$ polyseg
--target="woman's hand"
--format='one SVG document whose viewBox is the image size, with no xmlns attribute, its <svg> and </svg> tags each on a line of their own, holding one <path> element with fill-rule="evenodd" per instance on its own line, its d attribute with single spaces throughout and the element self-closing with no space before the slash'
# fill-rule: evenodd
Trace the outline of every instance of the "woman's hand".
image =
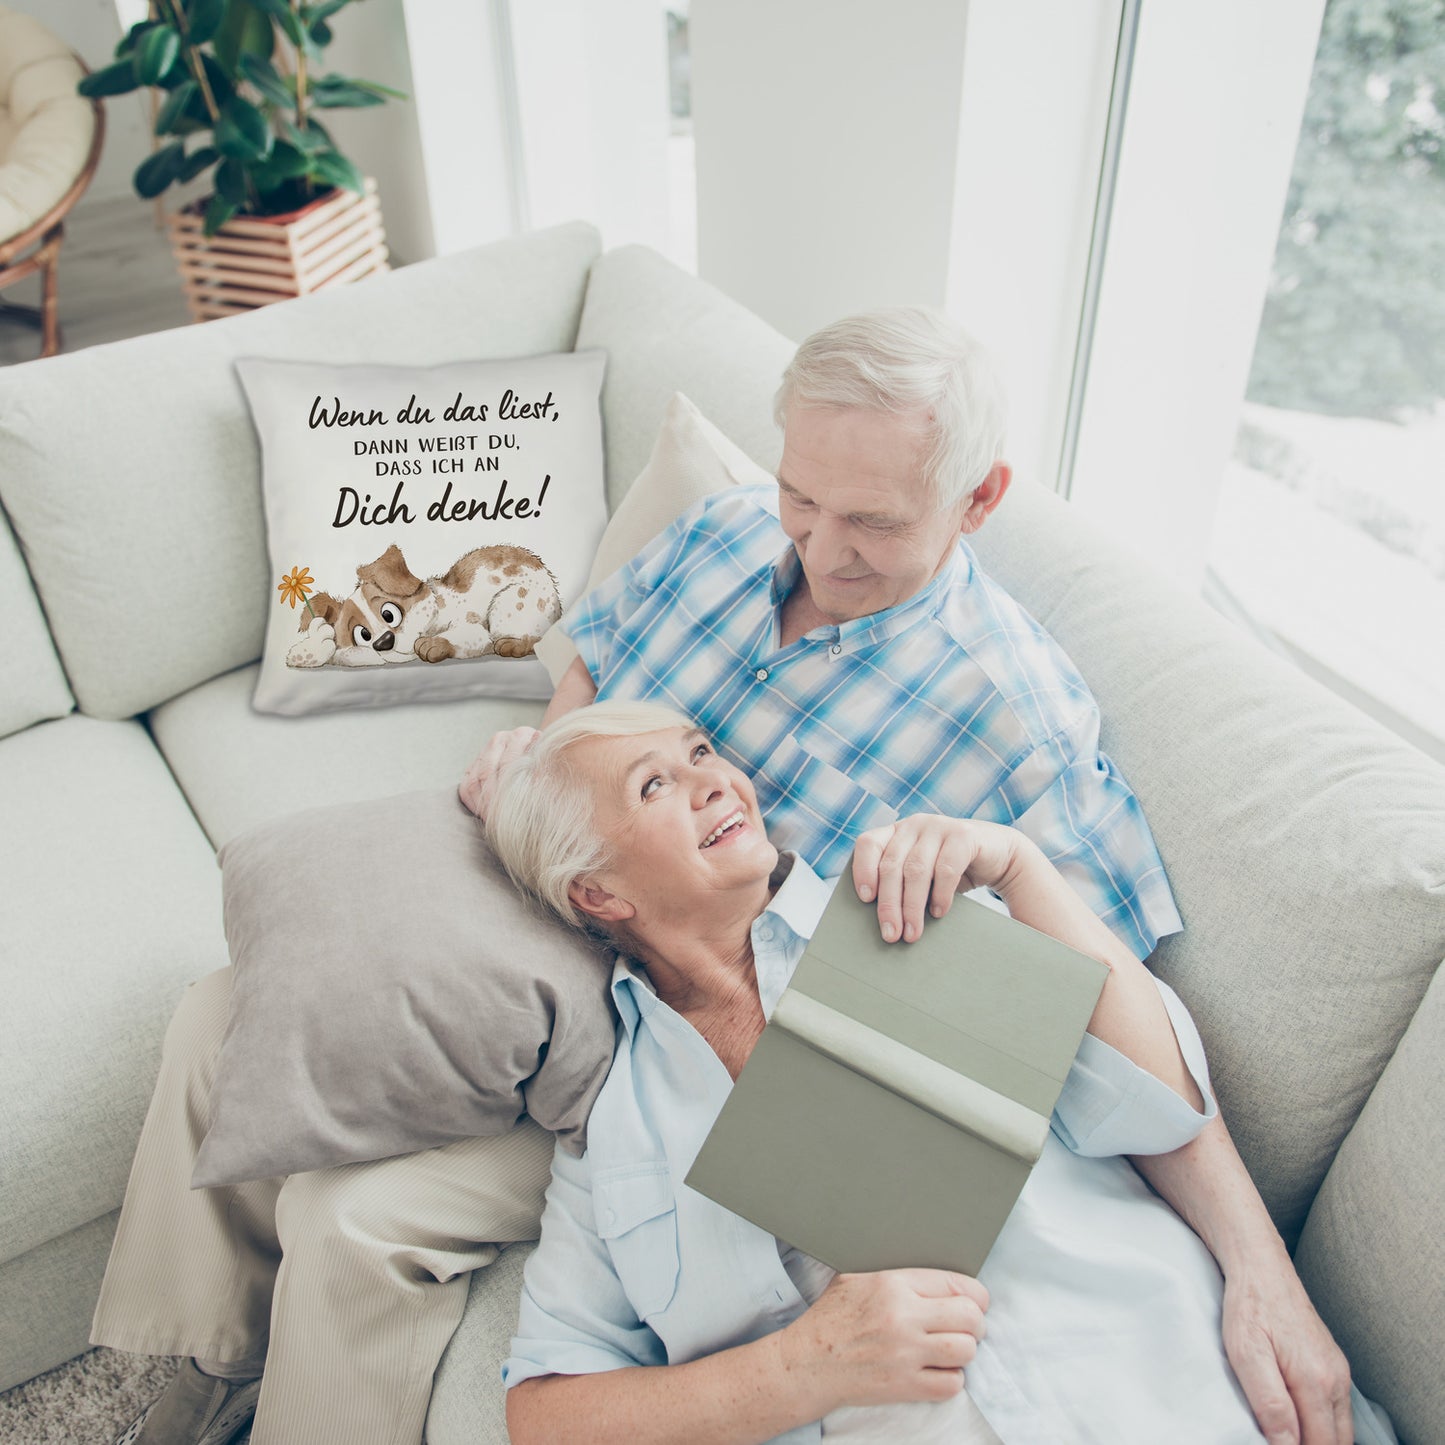
<svg viewBox="0 0 1445 1445">
<path fill-rule="evenodd" d="M 527 750 L 539 735 L 537 728 L 525 726 L 495 734 L 487 743 L 468 769 L 459 785 L 459 796 L 468 809 L 484 822 L 491 804 L 496 773 L 501 766 Z"/>
<path fill-rule="evenodd" d="M 1015 829 L 996 824 L 921 813 L 860 835 L 853 857 L 853 879 L 859 898 L 868 903 L 876 897 L 882 937 L 887 941 L 915 941 L 921 934 L 926 911 L 939 918 L 947 913 L 957 892 L 977 887 L 992 887 L 1002 892 L 1009 886 L 1025 852 L 1036 847 Z"/>
<path fill-rule="evenodd" d="M 984 1314 L 990 1302 L 986 1288 L 970 1276 L 934 1269 L 915 1268 L 836 1276 L 813 1306 L 780 1333 L 779 1344 L 784 1370 L 816 1389 L 820 1414 L 842 1405 L 862 1406 L 897 1402 L 946 1400 L 963 1390 L 963 1369 L 972 1362 L 985 1332 Z"/>
</svg>

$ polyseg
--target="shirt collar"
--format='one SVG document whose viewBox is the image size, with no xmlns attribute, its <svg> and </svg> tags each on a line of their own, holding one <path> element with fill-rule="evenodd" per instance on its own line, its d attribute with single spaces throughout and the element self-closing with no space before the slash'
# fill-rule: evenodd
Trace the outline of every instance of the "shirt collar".
<svg viewBox="0 0 1445 1445">
<path fill-rule="evenodd" d="M 889 609 L 836 625 L 815 629 L 805 636 L 826 633 L 829 639 L 849 650 L 886 642 L 925 617 L 938 612 L 953 589 L 966 587 L 972 580 L 975 565 L 971 550 L 961 537 L 950 558 L 938 575 L 919 593 Z M 774 564 L 770 585 L 770 599 L 774 609 L 780 609 L 802 578 L 801 560 L 791 542 Z"/>
<path fill-rule="evenodd" d="M 781 924 L 796 939 L 806 944 L 815 929 L 832 891 L 833 884 L 822 881 L 801 856 L 791 851 L 782 851 L 780 855 L 777 877 L 781 880 L 767 908 L 754 924 L 754 932 L 765 921 Z"/>
<path fill-rule="evenodd" d="M 783 851 L 772 879 L 778 884 L 767 908 L 754 921 L 751 931 L 761 999 L 767 1016 L 786 984 L 831 895 L 834 883 L 821 880 L 802 857 L 790 851 Z M 662 1005 L 643 967 L 619 954 L 614 965 L 611 988 L 618 1014 L 630 1040 L 635 1038 L 639 1024 Z"/>
</svg>

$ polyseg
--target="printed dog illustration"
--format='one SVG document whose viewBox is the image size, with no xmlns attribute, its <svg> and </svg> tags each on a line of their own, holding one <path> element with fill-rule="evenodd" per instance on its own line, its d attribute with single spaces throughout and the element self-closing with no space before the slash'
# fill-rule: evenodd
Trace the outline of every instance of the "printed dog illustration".
<svg viewBox="0 0 1445 1445">
<path fill-rule="evenodd" d="M 418 579 L 407 566 L 401 551 L 394 543 L 374 562 L 357 567 L 358 587 L 345 599 L 318 592 L 309 599 L 313 616 L 302 614 L 301 637 L 288 648 L 286 663 L 293 667 L 347 666 L 356 667 L 486 656 L 523 657 L 533 652 L 535 642 L 560 615 L 561 605 L 555 578 L 537 555 L 522 546 L 498 545 L 477 548 L 461 556 L 443 576 Z"/>
</svg>

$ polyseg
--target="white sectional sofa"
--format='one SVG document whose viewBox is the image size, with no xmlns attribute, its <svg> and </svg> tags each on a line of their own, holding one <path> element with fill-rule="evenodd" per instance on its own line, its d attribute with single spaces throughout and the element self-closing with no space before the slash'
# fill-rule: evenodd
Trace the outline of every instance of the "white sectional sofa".
<svg viewBox="0 0 1445 1445">
<path fill-rule="evenodd" d="M 490 730 L 536 719 L 537 704 L 477 702 L 283 719 L 249 709 L 268 583 L 256 443 L 230 360 L 238 355 L 417 364 L 601 346 L 610 356 L 604 399 L 609 494 L 614 504 L 643 465 L 670 394 L 679 389 L 765 466 L 780 452 L 769 401 L 792 345 L 737 305 L 639 247 L 600 255 L 596 233 L 578 224 L 413 267 L 355 287 L 248 315 L 0 371 L 0 611 L 7 634 L 0 711 L 0 1388 L 81 1352 L 167 1018 L 186 982 L 226 962 L 213 849 L 249 826 L 299 808 L 452 783 Z M 980 560 L 1052 630 L 1092 684 L 1105 718 L 1104 742 L 1143 799 L 1187 925 L 1153 959 L 1199 1019 L 1226 1118 L 1316 1301 L 1350 1356 L 1360 1385 L 1389 1408 L 1405 1441 L 1445 1441 L 1445 980 L 1445 771 L 1304 680 L 1095 534 L 1065 504 L 1023 479 L 977 539 Z M 469 1309 L 440 1372 L 427 1433 L 434 1443 L 504 1441 L 497 1367 L 512 1325 L 523 1246 L 474 1279 Z"/>
</svg>

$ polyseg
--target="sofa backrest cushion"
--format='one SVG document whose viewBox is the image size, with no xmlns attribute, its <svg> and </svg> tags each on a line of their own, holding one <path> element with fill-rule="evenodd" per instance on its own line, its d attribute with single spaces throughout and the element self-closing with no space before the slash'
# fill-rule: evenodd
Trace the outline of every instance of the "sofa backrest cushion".
<svg viewBox="0 0 1445 1445">
<path fill-rule="evenodd" d="M 593 266 L 576 346 L 604 348 L 610 357 L 602 394 L 609 500 L 613 510 L 647 463 L 670 399 L 679 391 L 740 448 L 771 473 L 781 453 L 781 435 L 772 422 L 772 398 L 795 345 L 743 307 L 644 247 L 628 246 L 607 253 Z"/>
<path fill-rule="evenodd" d="M 1078 665 L 1102 708 L 1102 747 L 1119 764 L 1144 806 L 1186 925 L 1161 944 L 1150 963 L 1187 1001 L 1203 1033 L 1223 1114 L 1286 1240 L 1294 1240 L 1331 1161 L 1396 1047 L 1445 951 L 1445 891 L 1440 882 L 1441 837 L 1445 837 L 1445 770 L 1288 666 L 1119 547 L 1050 492 L 1020 484 L 973 540 L 982 565 L 1046 626 Z"/>
<path fill-rule="evenodd" d="M 574 344 L 588 268 L 600 246 L 592 227 L 576 224 L 478 249 L 225 321 L 77 352 L 9 370 L 0 407 L 0 492 L 22 544 L 81 710 L 110 719 L 131 715 L 259 656 L 269 597 L 257 440 L 231 361 L 237 356 L 415 365 L 569 350 Z"/>
<path fill-rule="evenodd" d="M 1445 1258 L 1445 1151 L 1440 1146 L 1445 1097 L 1445 968 L 1437 974 L 1410 1026 L 1325 1179 L 1306 1223 L 1295 1260 L 1303 1281 L 1349 1359 L 1357 1383 L 1370 1398 L 1388 1402 L 1393 1422 L 1403 1440 L 1445 1440 Z"/>
<path fill-rule="evenodd" d="M 30 579 L 29 573 L 8 523 L 0 515 L 0 615 L 6 619 L 6 685 L 0 689 L 0 738 L 41 721 L 61 717 L 73 710 L 74 702 Z"/>
</svg>

